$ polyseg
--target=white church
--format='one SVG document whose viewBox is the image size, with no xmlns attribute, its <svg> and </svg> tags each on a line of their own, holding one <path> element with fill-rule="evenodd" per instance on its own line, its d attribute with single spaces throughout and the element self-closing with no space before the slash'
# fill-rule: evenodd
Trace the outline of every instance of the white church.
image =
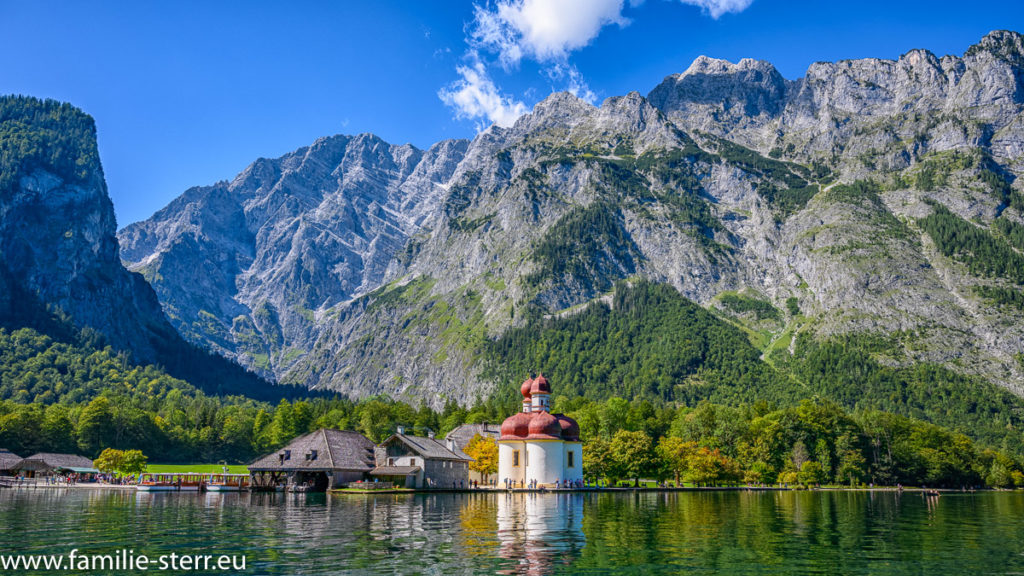
<svg viewBox="0 0 1024 576">
<path fill-rule="evenodd" d="M 499 440 L 499 481 L 508 483 L 509 487 L 521 488 L 534 487 L 572 487 L 582 483 L 582 444 L 579 440 L 579 427 L 575 420 L 563 415 L 550 413 L 550 386 L 548 380 L 542 375 L 526 380 L 521 387 L 523 398 L 522 411 L 506 419 L 501 426 Z"/>
</svg>

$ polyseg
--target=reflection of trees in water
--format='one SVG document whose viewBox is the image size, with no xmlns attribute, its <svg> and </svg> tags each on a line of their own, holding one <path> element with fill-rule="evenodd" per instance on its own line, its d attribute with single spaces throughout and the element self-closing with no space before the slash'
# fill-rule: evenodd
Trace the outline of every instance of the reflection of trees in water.
<svg viewBox="0 0 1024 576">
<path fill-rule="evenodd" d="M 459 516 L 460 540 L 466 554 L 472 556 L 493 556 L 495 550 L 499 547 L 498 532 L 498 499 L 504 495 L 482 494 L 467 494 L 460 504 Z"/>
<path fill-rule="evenodd" d="M 612 566 L 639 569 L 690 569 L 719 571 L 756 565 L 782 571 L 814 571 L 833 574 L 874 572 L 890 564 L 904 563 L 919 573 L 923 565 L 954 572 L 971 565 L 963 559 L 964 548 L 974 551 L 975 561 L 989 563 L 994 541 L 1019 542 L 1024 494 L 1009 498 L 945 495 L 930 502 L 918 494 L 847 492 L 732 492 L 646 493 L 630 495 L 596 494 L 587 496 L 583 528 L 588 543 L 574 567 L 582 570 L 606 568 Z M 1019 544 L 1013 552 L 998 550 L 1021 564 Z"/>
<path fill-rule="evenodd" d="M 10 553 L 69 551 L 103 552 L 123 548 L 149 553 L 177 552 L 248 555 L 252 574 L 485 573 L 541 574 L 582 572 L 707 573 L 750 572 L 753 566 L 766 573 L 825 573 L 829 574 L 1011 572 L 1024 571 L 1024 493 L 943 494 L 939 499 L 918 493 L 818 492 L 702 492 L 607 494 L 457 494 L 346 496 L 266 494 L 138 494 L 134 492 L 41 489 L 0 491 L 0 526 L 13 527 L 0 533 L 0 548 Z"/>
<path fill-rule="evenodd" d="M 582 527 L 584 500 L 583 495 L 576 493 L 539 494 L 535 493 L 505 493 L 497 495 L 497 533 L 500 544 L 499 553 L 502 558 L 516 564 L 498 572 L 505 574 L 549 574 L 557 570 L 559 566 L 570 566 L 579 555 L 585 544 Z"/>
</svg>

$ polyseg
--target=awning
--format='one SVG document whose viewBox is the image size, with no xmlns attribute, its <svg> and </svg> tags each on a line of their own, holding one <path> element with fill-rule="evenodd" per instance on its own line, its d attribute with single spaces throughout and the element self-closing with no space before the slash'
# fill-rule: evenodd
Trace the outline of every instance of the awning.
<svg viewBox="0 0 1024 576">
<path fill-rule="evenodd" d="M 58 470 L 66 470 L 77 473 L 90 474 L 97 474 L 101 472 L 97 469 L 93 468 L 75 467 L 59 467 Z"/>
<path fill-rule="evenodd" d="M 370 471 L 370 475 L 379 476 L 403 476 L 417 473 L 422 469 L 417 466 L 384 466 L 382 467 L 377 467 Z"/>
</svg>

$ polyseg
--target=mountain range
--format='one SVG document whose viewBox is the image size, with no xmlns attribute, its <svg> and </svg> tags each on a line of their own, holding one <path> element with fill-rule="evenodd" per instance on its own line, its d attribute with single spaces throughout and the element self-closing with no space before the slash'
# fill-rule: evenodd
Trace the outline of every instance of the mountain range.
<svg viewBox="0 0 1024 576">
<path fill-rule="evenodd" d="M 610 394 L 691 403 L 708 396 L 722 401 L 787 400 L 820 393 L 852 406 L 878 405 L 930 419 L 961 412 L 997 428 L 1019 420 L 1024 366 L 1024 198 L 1016 181 L 1021 170 L 1024 42 L 1016 32 L 992 32 L 960 57 L 913 50 L 896 61 L 871 59 L 812 64 L 804 78 L 787 81 L 769 63 L 745 59 L 736 64 L 703 57 L 649 91 L 605 99 L 598 107 L 566 93 L 552 94 L 509 128 L 491 127 L 470 140 L 445 140 L 426 149 L 388 143 L 371 134 L 327 137 L 278 159 L 259 159 L 232 180 L 190 189 L 150 218 L 116 231 L 90 117 L 67 104 L 6 96 L 0 106 L 0 324 L 106 344 L 211 391 L 275 398 L 268 381 L 362 397 L 380 394 L 440 406 L 450 401 L 466 405 L 508 390 L 496 387 L 533 369 L 556 373 L 555 391 L 600 398 Z"/>
<path fill-rule="evenodd" d="M 1024 335 L 1021 255 L 1024 250 L 1024 201 L 1014 181 L 1024 166 L 1024 41 L 1017 32 L 990 33 L 962 56 L 938 56 L 914 49 L 896 61 L 867 59 L 815 64 L 798 80 L 787 80 L 768 62 L 745 59 L 736 64 L 703 56 L 650 91 L 609 98 L 596 107 L 567 93 L 552 94 L 509 128 L 491 127 L 470 140 L 445 140 L 425 150 L 388 143 L 371 134 L 327 137 L 277 159 L 258 159 L 232 180 L 190 189 L 147 220 L 128 225 L 117 234 L 122 261 L 150 282 L 171 324 L 189 341 L 230 358 L 271 380 L 363 396 L 381 394 L 438 404 L 490 395 L 496 382 L 483 347 L 516 327 L 608 303 L 618 281 L 664 283 L 748 334 L 768 362 L 776 353 L 796 354 L 801 341 L 827 342 L 878 336 L 892 342 L 872 355 L 885 366 L 935 365 L 1024 393 Z"/>
</svg>

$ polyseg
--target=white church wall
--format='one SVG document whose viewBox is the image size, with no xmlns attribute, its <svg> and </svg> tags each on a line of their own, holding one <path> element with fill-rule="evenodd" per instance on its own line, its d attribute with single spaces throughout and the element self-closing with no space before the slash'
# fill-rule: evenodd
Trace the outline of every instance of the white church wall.
<svg viewBox="0 0 1024 576">
<path fill-rule="evenodd" d="M 563 450 L 562 460 L 563 464 L 563 478 L 571 482 L 575 482 L 582 481 L 583 477 L 582 472 L 582 443 L 576 442 L 566 442 L 562 444 Z M 569 466 L 569 452 L 573 453 L 572 461 L 574 466 Z"/>
<path fill-rule="evenodd" d="M 499 462 L 498 481 L 503 487 L 506 480 L 518 482 L 522 482 L 525 480 L 524 476 L 526 451 L 524 442 L 506 441 L 498 442 L 499 450 Z M 519 465 L 515 466 L 515 458 L 514 454 L 517 449 L 519 452 Z"/>
</svg>

